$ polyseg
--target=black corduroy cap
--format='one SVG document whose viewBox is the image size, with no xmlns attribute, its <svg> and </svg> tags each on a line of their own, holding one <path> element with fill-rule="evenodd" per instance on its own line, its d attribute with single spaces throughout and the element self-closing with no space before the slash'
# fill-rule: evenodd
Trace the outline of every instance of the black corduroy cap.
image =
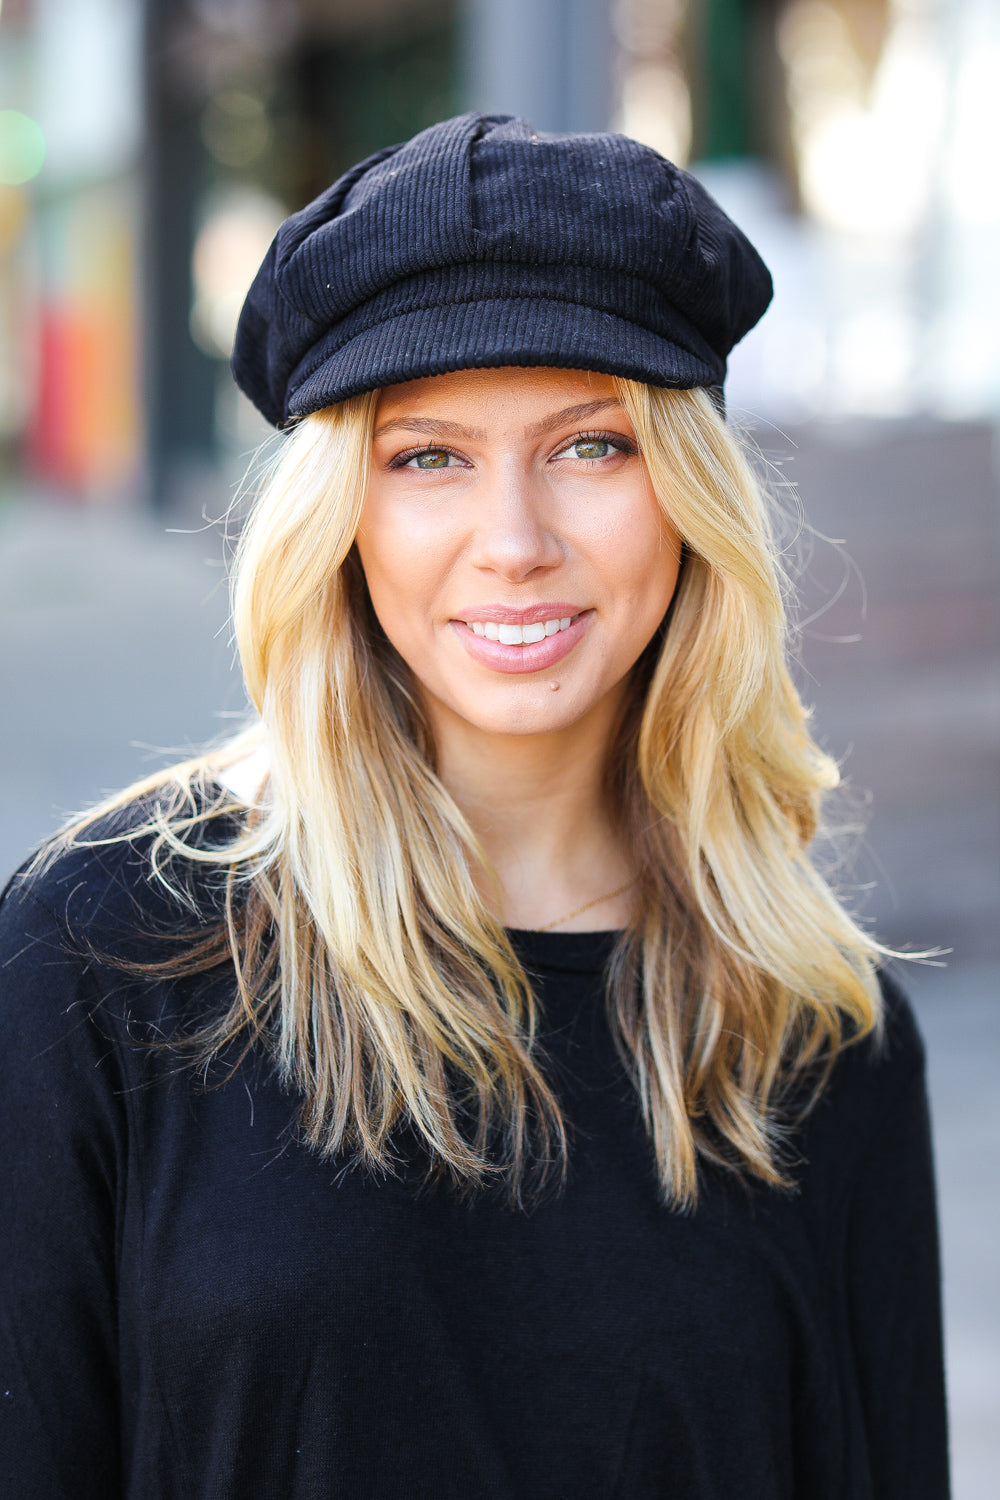
<svg viewBox="0 0 1000 1500">
<path fill-rule="evenodd" d="M 751 244 L 692 176 L 624 135 L 545 135 L 518 118 L 470 113 L 446 121 L 361 162 L 280 228 L 248 293 L 237 328 L 232 365 L 236 382 L 270 422 L 280 427 L 354 394 L 419 377 L 474 367 L 541 366 L 592 370 L 668 387 L 722 386 L 728 353 L 764 313 L 772 294 L 770 274 Z"/>
</svg>

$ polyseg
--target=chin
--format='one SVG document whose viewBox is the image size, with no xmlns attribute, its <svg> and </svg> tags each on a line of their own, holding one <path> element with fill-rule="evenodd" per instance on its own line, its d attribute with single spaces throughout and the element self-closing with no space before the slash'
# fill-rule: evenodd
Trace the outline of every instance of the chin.
<svg viewBox="0 0 1000 1500">
<path fill-rule="evenodd" d="M 604 698 L 574 693 L 571 685 L 560 681 L 558 674 L 550 673 L 541 681 L 522 684 L 514 693 L 508 688 L 497 696 L 507 701 L 490 703 L 482 701 L 454 701 L 433 705 L 431 717 L 442 708 L 449 717 L 454 715 L 485 736 L 521 738 L 562 732 L 585 719 L 604 702 Z M 559 683 L 558 690 L 553 690 L 552 683 Z"/>
</svg>

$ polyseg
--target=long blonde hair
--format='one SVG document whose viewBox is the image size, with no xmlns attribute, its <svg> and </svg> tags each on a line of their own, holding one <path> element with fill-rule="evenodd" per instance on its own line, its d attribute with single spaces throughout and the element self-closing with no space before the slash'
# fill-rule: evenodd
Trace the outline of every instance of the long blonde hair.
<svg viewBox="0 0 1000 1500">
<path fill-rule="evenodd" d="M 195 1042 L 204 1057 L 239 1039 L 272 1047 L 280 1076 L 302 1096 L 301 1130 L 315 1149 L 382 1170 L 392 1167 L 399 1130 L 408 1127 L 434 1167 L 469 1189 L 500 1173 L 515 1195 L 565 1162 L 567 1133 L 538 1048 L 536 1000 L 512 946 L 480 895 L 486 855 L 435 771 L 434 746 L 408 671 L 375 621 L 353 544 L 363 504 L 377 394 L 370 393 L 304 419 L 290 435 L 241 535 L 234 572 L 233 615 L 243 672 L 260 723 L 225 747 L 153 778 L 71 826 L 60 842 L 86 839 L 96 817 L 142 793 L 154 806 L 142 823 L 156 877 L 171 885 L 177 860 L 196 860 L 228 871 L 226 918 L 166 968 L 177 974 L 231 960 L 236 978 L 228 1012 L 207 1019 Z M 617 943 L 607 982 L 612 1027 L 637 1089 L 666 1201 L 684 1207 L 697 1201 L 699 1160 L 745 1171 L 771 1185 L 788 1181 L 781 1148 L 790 1100 L 809 1097 L 842 1044 L 879 1024 L 875 963 L 881 950 L 849 917 L 809 859 L 822 794 L 838 782 L 836 767 L 814 744 L 786 663 L 787 632 L 781 577 L 765 504 L 750 463 L 704 392 L 657 389 L 616 380 L 663 512 L 684 538 L 685 560 L 667 623 L 633 671 L 630 701 L 608 759 L 608 794 L 637 857 L 636 915 Z M 249 811 L 216 780 L 225 767 L 263 742 L 270 767 L 266 792 Z M 205 843 L 192 831 L 239 810 L 232 833 Z"/>
</svg>

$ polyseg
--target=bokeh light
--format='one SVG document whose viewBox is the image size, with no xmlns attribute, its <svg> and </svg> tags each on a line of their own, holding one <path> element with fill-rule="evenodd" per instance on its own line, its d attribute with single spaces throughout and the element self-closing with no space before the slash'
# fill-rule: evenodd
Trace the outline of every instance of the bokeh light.
<svg viewBox="0 0 1000 1500">
<path fill-rule="evenodd" d="M 46 144 L 43 132 L 37 122 L 22 112 L 12 109 L 0 110 L 0 183 L 10 186 L 17 186 L 29 181 L 38 175 L 44 163 L 46 152 Z"/>
<path fill-rule="evenodd" d="M 245 168 L 261 157 L 270 142 L 271 130 L 263 101 L 255 94 L 243 89 L 226 89 L 215 94 L 210 100 L 202 120 L 201 133 L 204 144 L 214 160 L 224 167 Z"/>
<path fill-rule="evenodd" d="M 192 256 L 193 303 L 191 313 L 191 334 L 202 350 L 214 358 L 229 359 L 239 313 L 248 288 L 287 209 L 273 197 L 257 189 L 234 189 L 215 196 L 210 202 L 196 238 Z"/>
<path fill-rule="evenodd" d="M 691 104 L 688 86 L 679 68 L 668 61 L 656 61 L 648 64 L 634 64 L 626 69 L 622 83 L 622 103 L 617 127 L 624 133 L 651 146 L 670 160 L 682 165 L 687 163 L 691 145 L 692 131 Z"/>
<path fill-rule="evenodd" d="M 944 109 L 945 67 L 931 18 L 897 3 L 889 6 L 886 35 L 874 58 L 867 57 L 841 11 L 828 0 L 792 0 L 780 23 L 777 42 L 787 70 L 787 86 L 803 201 L 818 222 L 845 232 L 905 234 L 915 230 L 926 215 Z"/>
<path fill-rule="evenodd" d="M 632 0 L 618 7 L 615 18 L 616 39 L 621 52 L 620 105 L 613 127 L 651 147 L 678 164 L 686 164 L 690 153 L 693 129 L 691 92 L 685 73 L 684 38 L 687 15 L 686 0 Z"/>
</svg>

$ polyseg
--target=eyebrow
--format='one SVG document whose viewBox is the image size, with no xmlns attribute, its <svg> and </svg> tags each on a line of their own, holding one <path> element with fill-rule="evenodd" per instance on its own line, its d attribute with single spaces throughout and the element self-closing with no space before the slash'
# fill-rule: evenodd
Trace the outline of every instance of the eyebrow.
<svg viewBox="0 0 1000 1500">
<path fill-rule="evenodd" d="M 464 427 L 460 424 L 431 418 L 411 417 L 404 417 L 390 420 L 379 425 L 373 433 L 373 437 L 378 438 L 389 432 L 402 429 L 432 437 L 441 438 L 472 439 L 478 441 L 486 441 L 487 433 L 480 429 Z"/>
<path fill-rule="evenodd" d="M 525 429 L 525 437 L 538 437 L 568 422 L 580 421 L 599 412 L 620 405 L 614 398 L 604 398 L 564 408 L 533 424 Z"/>
<path fill-rule="evenodd" d="M 482 429 L 465 427 L 461 424 L 431 418 L 415 417 L 399 417 L 380 424 L 375 430 L 373 435 L 376 439 L 395 430 L 405 430 L 434 438 L 470 439 L 477 441 L 486 441 L 488 434 Z M 525 430 L 525 437 L 532 438 L 540 436 L 568 422 L 579 421 L 611 407 L 620 405 L 614 398 L 604 398 L 563 408 L 528 426 Z"/>
</svg>

